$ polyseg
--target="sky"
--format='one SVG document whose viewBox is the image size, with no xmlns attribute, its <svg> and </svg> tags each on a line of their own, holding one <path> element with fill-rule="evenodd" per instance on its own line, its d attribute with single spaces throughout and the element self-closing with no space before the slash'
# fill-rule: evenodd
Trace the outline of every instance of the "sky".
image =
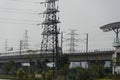
<svg viewBox="0 0 120 80">
<path fill-rule="evenodd" d="M 84 40 L 86 36 L 85 33 L 88 33 L 89 37 L 89 50 L 100 49 L 102 50 L 107 49 L 114 48 L 112 45 L 115 36 L 114 32 L 108 32 L 106 33 L 101 30 L 100 29 L 99 27 L 109 23 L 116 22 L 120 21 L 120 9 L 119 11 L 120 4 L 120 0 L 59 0 L 58 5 L 59 3 L 59 7 L 60 13 L 58 14 L 60 18 L 61 23 L 59 25 L 60 29 L 64 32 L 64 39 L 63 46 L 64 50 L 68 50 L 66 49 L 70 47 L 66 45 L 70 43 L 69 42 L 65 40 L 70 37 L 69 36 L 68 33 L 70 33 L 70 29 L 75 29 L 77 34 L 76 39 L 83 40 Z M 20 41 L 21 40 L 23 39 L 23 35 L 25 30 L 28 30 L 29 42 L 29 48 L 32 49 L 36 49 L 40 48 L 40 44 L 42 36 L 41 34 L 43 30 L 41 26 L 39 26 L 35 24 L 40 24 L 42 23 L 44 19 L 42 15 L 39 15 L 39 13 L 41 13 L 45 10 L 44 5 L 39 3 L 39 2 L 43 2 L 45 0 L 0 0 L 0 52 L 5 51 L 5 42 L 7 39 L 8 43 L 8 47 L 12 47 L 15 49 L 13 50 L 18 50 Z M 85 43 L 82 41 L 76 42 L 79 46 L 75 48 L 80 51 L 84 51 L 85 49 Z"/>
</svg>

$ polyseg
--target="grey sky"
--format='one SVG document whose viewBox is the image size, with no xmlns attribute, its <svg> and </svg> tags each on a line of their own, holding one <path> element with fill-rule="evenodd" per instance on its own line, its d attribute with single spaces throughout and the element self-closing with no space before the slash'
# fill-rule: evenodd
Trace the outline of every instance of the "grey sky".
<svg viewBox="0 0 120 80">
<path fill-rule="evenodd" d="M 68 33 L 68 29 L 76 29 L 78 34 L 80 34 L 78 37 L 78 38 L 85 37 L 84 33 L 89 33 L 89 49 L 95 49 L 112 48 L 112 45 L 114 36 L 113 32 L 105 33 L 100 30 L 99 27 L 103 25 L 111 22 L 115 22 L 120 20 L 120 11 L 119 9 L 120 5 L 120 1 L 118 0 L 61 0 L 59 2 L 59 6 L 60 12 L 59 14 L 61 23 L 60 25 L 61 31 L 65 31 L 65 37 L 67 37 L 66 33 Z M 29 43 L 31 48 L 39 48 L 39 46 L 41 39 L 41 30 L 42 32 L 41 26 L 32 25 L 30 24 L 35 24 L 42 23 L 43 19 L 43 17 L 37 14 L 34 13 L 36 13 L 44 11 L 44 5 L 39 4 L 33 2 L 40 2 L 45 0 L 43 0 L 0 0 L 0 51 L 3 51 L 5 44 L 5 39 L 8 39 L 8 46 L 17 49 L 19 48 L 19 43 L 20 39 L 23 39 L 23 36 L 24 30 L 28 30 L 28 34 L 30 38 L 29 40 L 30 42 Z M 79 50 L 85 50 L 85 44 L 81 42 L 78 44 L 80 45 Z M 15 23 L 28 23 L 26 24 L 13 24 Z"/>
</svg>

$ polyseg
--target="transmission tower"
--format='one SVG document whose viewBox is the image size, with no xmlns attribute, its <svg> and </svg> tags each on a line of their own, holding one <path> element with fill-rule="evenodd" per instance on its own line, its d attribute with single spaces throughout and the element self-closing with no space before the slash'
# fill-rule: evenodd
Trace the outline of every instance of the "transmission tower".
<svg viewBox="0 0 120 80">
<path fill-rule="evenodd" d="M 28 31 L 26 29 L 24 33 L 23 44 L 23 49 L 28 49 L 28 44 L 29 46 L 28 41 Z"/>
<path fill-rule="evenodd" d="M 76 30 L 72 29 L 71 28 L 70 33 L 67 34 L 71 37 L 66 40 L 71 43 L 68 44 L 70 48 L 69 49 L 69 53 L 76 53 L 77 52 L 76 47 L 77 45 L 78 47 L 77 43 L 79 40 L 75 37 L 79 34 L 76 33 Z M 80 64 L 81 63 L 75 62 L 71 62 L 71 65 L 69 66 L 74 67 Z"/>
<path fill-rule="evenodd" d="M 41 3 L 44 4 L 45 4 L 46 9 L 43 13 L 43 14 L 45 18 L 44 22 L 42 24 L 43 29 L 42 36 L 41 49 L 41 53 L 50 53 L 50 51 L 52 52 L 53 56 L 53 63 L 54 63 L 56 64 L 52 66 L 55 67 L 56 70 L 58 70 L 59 64 L 58 66 L 60 53 L 59 48 L 58 35 L 60 30 L 57 25 L 59 22 L 60 24 L 59 17 L 57 15 L 58 11 L 59 13 L 57 2 L 60 0 L 44 0 L 46 1 Z"/>
<path fill-rule="evenodd" d="M 76 41 L 77 43 L 78 41 L 79 40 L 74 37 L 79 34 L 75 33 L 76 30 L 72 29 L 71 28 L 70 33 L 67 34 L 70 35 L 70 38 L 66 39 L 70 41 L 69 47 L 70 45 L 69 53 L 75 53 L 77 50 L 74 48 L 79 45 L 76 45 Z"/>
</svg>

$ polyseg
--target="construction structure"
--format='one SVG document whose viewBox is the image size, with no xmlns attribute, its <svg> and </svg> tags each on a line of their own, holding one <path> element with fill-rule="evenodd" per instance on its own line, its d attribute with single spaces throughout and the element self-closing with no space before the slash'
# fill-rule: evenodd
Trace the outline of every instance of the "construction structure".
<svg viewBox="0 0 120 80">
<path fill-rule="evenodd" d="M 116 38 L 114 40 L 113 47 L 117 48 L 116 49 L 116 50 L 112 57 L 113 65 L 113 74 L 116 74 L 118 70 L 116 70 L 117 68 L 117 66 L 119 66 L 120 69 L 120 65 L 118 65 L 117 65 L 118 54 L 120 54 L 120 41 L 119 37 L 120 29 L 120 22 L 115 22 L 113 23 L 107 24 L 103 26 L 100 27 L 100 29 L 101 29 L 105 32 L 114 31 L 116 36 Z"/>
<path fill-rule="evenodd" d="M 41 2 L 41 4 L 45 4 L 46 9 L 43 13 L 43 14 L 45 18 L 45 19 L 42 24 L 43 30 L 42 35 L 41 50 L 41 55 L 43 52 L 43 54 L 47 53 L 46 54 L 50 52 L 52 52 L 53 56 L 53 61 L 52 59 L 53 65 L 53 71 L 57 70 L 55 71 L 57 71 L 59 67 L 59 58 L 60 54 L 58 36 L 60 33 L 60 29 L 58 27 L 58 23 L 60 23 L 59 19 L 58 15 L 57 17 L 59 10 L 58 11 L 58 6 L 57 2 L 60 0 L 45 0 L 45 2 Z"/>
</svg>

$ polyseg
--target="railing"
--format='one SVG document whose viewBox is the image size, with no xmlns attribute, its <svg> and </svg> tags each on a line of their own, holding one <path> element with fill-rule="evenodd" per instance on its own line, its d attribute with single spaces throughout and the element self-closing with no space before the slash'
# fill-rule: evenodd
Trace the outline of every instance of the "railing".
<svg viewBox="0 0 120 80">
<path fill-rule="evenodd" d="M 0 56 L 10 56 L 23 55 L 36 54 L 40 54 L 40 52 L 41 51 L 37 50 L 33 52 L 29 51 L 30 52 L 26 51 L 21 51 L 21 53 L 18 51 L 9 52 L 5 53 L 0 53 Z M 88 50 L 87 54 L 88 53 L 94 52 L 92 53 L 96 52 L 94 53 L 101 52 L 112 51 L 116 50 L 114 48 L 110 49 L 110 48 L 106 49 L 100 49 Z M 86 53 L 86 51 L 79 51 L 75 52 L 76 54 L 79 53 Z M 64 51 L 65 54 L 69 54 L 69 52 L 66 52 Z M 52 53 L 50 50 L 48 53 Z M 41 53 L 46 53 L 44 51 Z"/>
<path fill-rule="evenodd" d="M 120 46 L 120 39 L 118 38 L 116 39 L 114 39 L 114 41 L 113 46 L 116 47 Z"/>
<path fill-rule="evenodd" d="M 108 48 L 104 49 L 94 49 L 88 50 L 87 54 L 88 53 L 93 52 L 102 52 L 111 51 L 115 51 L 115 48 Z M 80 50 L 78 51 L 74 52 L 76 53 L 86 53 L 86 51 L 84 50 Z M 65 51 L 62 53 L 70 54 L 70 52 L 69 51 Z"/>
<path fill-rule="evenodd" d="M 20 55 L 24 55 L 37 54 L 41 54 L 40 50 L 35 50 L 37 51 L 21 51 L 21 54 L 20 51 L 15 51 L 4 53 L 0 53 L 0 56 L 13 56 Z M 42 54 L 46 53 L 46 51 L 42 51 Z M 48 53 L 53 53 L 50 51 L 48 51 Z"/>
</svg>

